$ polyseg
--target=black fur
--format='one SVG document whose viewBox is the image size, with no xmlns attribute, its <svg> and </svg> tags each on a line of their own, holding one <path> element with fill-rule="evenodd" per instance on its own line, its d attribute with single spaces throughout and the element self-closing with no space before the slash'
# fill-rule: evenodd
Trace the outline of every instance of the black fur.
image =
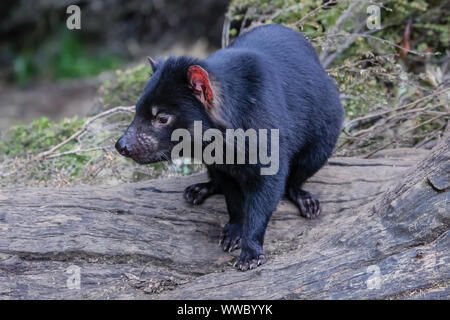
<svg viewBox="0 0 450 320">
<path fill-rule="evenodd" d="M 136 117 L 125 134 L 119 141 L 117 146 L 121 153 L 141 163 L 148 163 L 167 159 L 175 142 L 170 142 L 170 133 L 177 128 L 192 128 L 193 120 L 202 120 L 204 129 L 210 128 L 279 129 L 279 172 L 274 175 L 260 175 L 260 165 L 211 165 L 207 167 L 212 182 L 188 187 L 185 192 L 186 200 L 194 204 L 200 204 L 209 196 L 216 193 L 224 193 L 230 218 L 221 235 L 220 244 L 224 250 L 242 249 L 237 265 L 239 269 L 246 270 L 265 262 L 263 247 L 264 235 L 268 222 L 280 199 L 286 194 L 299 208 L 301 215 L 312 218 L 320 213 L 320 205 L 316 198 L 301 188 L 303 183 L 323 166 L 331 155 L 341 129 L 343 112 L 335 86 L 322 67 L 313 48 L 301 34 L 285 27 L 276 25 L 268 25 L 255 28 L 236 39 L 229 47 L 218 51 L 204 60 L 199 60 L 186 57 L 170 58 L 157 64 L 156 69 L 136 107 Z M 220 121 L 209 114 L 204 105 L 193 95 L 186 76 L 188 68 L 193 65 L 199 65 L 207 71 L 211 79 L 218 84 L 223 103 L 220 109 Z M 170 116 L 170 123 L 164 126 L 158 125 L 151 111 L 151 106 L 158 106 L 159 111 Z"/>
</svg>

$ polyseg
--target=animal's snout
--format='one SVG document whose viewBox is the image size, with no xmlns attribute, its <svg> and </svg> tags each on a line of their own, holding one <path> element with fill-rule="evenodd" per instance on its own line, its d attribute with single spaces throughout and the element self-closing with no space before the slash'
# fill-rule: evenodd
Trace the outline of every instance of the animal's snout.
<svg viewBox="0 0 450 320">
<path fill-rule="evenodd" d="M 116 150 L 122 155 L 126 157 L 129 157 L 130 155 L 130 147 L 127 145 L 126 140 L 124 137 L 122 137 L 116 142 L 115 146 Z"/>
<path fill-rule="evenodd" d="M 116 142 L 115 147 L 119 154 L 126 157 L 131 159 L 140 164 L 148 164 L 156 161 L 156 159 L 160 161 L 157 146 L 158 148 L 157 140 L 149 133 L 141 129 L 140 131 L 137 130 L 133 123 L 132 123 L 125 132 L 120 139 Z"/>
</svg>

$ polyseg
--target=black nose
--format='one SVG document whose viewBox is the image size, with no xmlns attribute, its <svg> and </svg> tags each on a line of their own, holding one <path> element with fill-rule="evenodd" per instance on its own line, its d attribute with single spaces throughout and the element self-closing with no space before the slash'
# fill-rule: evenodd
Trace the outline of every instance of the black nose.
<svg viewBox="0 0 450 320">
<path fill-rule="evenodd" d="M 128 148 L 127 146 L 124 138 L 122 137 L 116 142 L 115 147 L 118 152 L 122 155 L 127 157 L 130 156 L 129 146 Z"/>
</svg>

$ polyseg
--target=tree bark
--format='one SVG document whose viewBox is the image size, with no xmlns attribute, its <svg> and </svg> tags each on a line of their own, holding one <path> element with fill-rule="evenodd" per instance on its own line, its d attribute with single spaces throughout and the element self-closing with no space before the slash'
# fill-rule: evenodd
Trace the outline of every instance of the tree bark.
<svg viewBox="0 0 450 320">
<path fill-rule="evenodd" d="M 239 273 L 232 265 L 239 252 L 225 253 L 217 246 L 221 229 L 228 219 L 223 195 L 212 196 L 201 206 L 189 206 L 182 198 L 183 189 L 190 184 L 207 180 L 206 174 L 105 187 L 81 186 L 60 189 L 18 188 L 0 189 L 0 298 L 55 299 L 75 298 L 88 299 L 246 299 L 367 299 L 450 298 L 450 143 L 448 134 L 432 152 L 409 149 L 385 151 L 373 159 L 335 158 L 309 181 L 304 188 L 318 195 L 323 205 L 322 215 L 314 221 L 300 217 L 296 208 L 285 199 L 280 203 L 269 224 L 265 245 L 268 262 L 254 270 Z M 80 271 L 80 289 L 71 286 L 73 268 Z"/>
</svg>

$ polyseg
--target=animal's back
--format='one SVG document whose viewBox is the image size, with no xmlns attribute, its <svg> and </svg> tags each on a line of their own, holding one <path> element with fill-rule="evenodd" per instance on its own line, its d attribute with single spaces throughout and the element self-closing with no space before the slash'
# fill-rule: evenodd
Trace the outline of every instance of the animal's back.
<svg viewBox="0 0 450 320">
<path fill-rule="evenodd" d="M 236 39 L 228 48 L 233 49 L 241 49 L 253 51 L 257 54 L 265 57 L 264 62 L 271 73 L 276 73 L 276 79 L 281 79 L 284 97 L 291 117 L 296 121 L 299 134 L 306 135 L 309 143 L 314 143 L 318 140 L 325 140 L 330 153 L 339 134 L 342 122 L 343 112 L 338 92 L 333 81 L 328 75 L 322 66 L 314 49 L 305 37 L 298 32 L 280 25 L 265 25 L 253 29 Z"/>
<path fill-rule="evenodd" d="M 260 53 L 264 53 L 274 58 L 283 65 L 298 65 L 300 56 L 303 56 L 319 67 L 321 65 L 313 48 L 307 40 L 299 33 L 291 29 L 281 25 L 263 25 L 255 28 L 243 34 L 230 44 L 228 48 L 240 48 L 254 50 Z M 287 59 L 291 57 L 294 61 Z"/>
</svg>

